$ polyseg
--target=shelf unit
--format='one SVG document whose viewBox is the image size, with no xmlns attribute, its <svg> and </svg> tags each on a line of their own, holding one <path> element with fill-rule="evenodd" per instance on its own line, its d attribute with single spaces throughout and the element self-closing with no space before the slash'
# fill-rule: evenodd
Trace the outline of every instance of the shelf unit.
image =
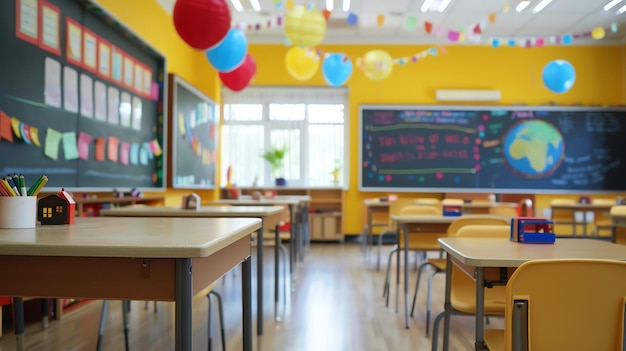
<svg viewBox="0 0 626 351">
<path fill-rule="evenodd" d="M 263 187 L 265 188 L 240 188 L 242 195 L 251 195 L 255 192 L 259 192 L 263 194 L 270 191 L 276 191 L 277 196 L 286 195 L 308 195 L 311 199 L 308 205 L 309 221 L 309 233 L 311 241 L 343 241 L 345 233 L 344 233 L 345 193 L 345 189 L 336 187 L 322 188 Z M 221 189 L 220 198 L 228 198 L 228 189 Z"/>
</svg>

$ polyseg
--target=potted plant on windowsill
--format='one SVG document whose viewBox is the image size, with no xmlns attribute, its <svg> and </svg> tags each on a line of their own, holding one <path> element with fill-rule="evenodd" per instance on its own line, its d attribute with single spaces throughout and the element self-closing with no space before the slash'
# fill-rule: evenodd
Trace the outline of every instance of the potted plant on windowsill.
<svg viewBox="0 0 626 351">
<path fill-rule="evenodd" d="M 284 158 L 287 151 L 287 146 L 282 147 L 273 147 L 261 155 L 270 165 L 272 169 L 272 173 L 275 178 L 275 182 L 276 186 L 286 186 L 286 180 L 281 173 L 284 162 Z"/>
</svg>

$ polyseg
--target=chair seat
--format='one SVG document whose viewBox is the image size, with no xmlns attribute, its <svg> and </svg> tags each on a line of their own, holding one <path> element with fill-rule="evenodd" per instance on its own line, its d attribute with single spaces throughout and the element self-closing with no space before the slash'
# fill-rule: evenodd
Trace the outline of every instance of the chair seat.
<svg viewBox="0 0 626 351">
<path fill-rule="evenodd" d="M 493 288 L 485 289 L 484 310 L 486 315 L 504 315 L 505 303 L 505 286 L 494 286 Z M 472 314 L 476 314 L 476 307 L 475 303 L 476 299 L 475 290 L 475 286 L 468 286 L 468 289 L 457 289 L 453 291 L 451 297 L 451 303 L 454 309 L 465 313 Z"/>
<path fill-rule="evenodd" d="M 447 263 L 446 264 L 447 260 L 444 258 L 430 258 L 432 259 L 428 259 L 428 264 L 432 265 L 435 269 L 443 271 L 445 271 Z"/>
<path fill-rule="evenodd" d="M 484 339 L 486 344 L 491 351 L 505 350 L 504 330 L 498 329 L 488 329 L 484 331 Z"/>
</svg>

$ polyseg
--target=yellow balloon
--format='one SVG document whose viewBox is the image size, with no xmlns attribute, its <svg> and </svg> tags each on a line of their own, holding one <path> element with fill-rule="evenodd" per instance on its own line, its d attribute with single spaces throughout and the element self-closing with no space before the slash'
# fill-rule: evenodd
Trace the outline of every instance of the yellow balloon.
<svg viewBox="0 0 626 351">
<path fill-rule="evenodd" d="M 285 20 L 285 34 L 291 43 L 292 45 L 304 47 L 313 47 L 321 43 L 325 36 L 327 25 L 326 20 L 321 12 L 313 9 L 308 9 L 303 6 L 294 6 L 287 14 Z"/>
<path fill-rule="evenodd" d="M 598 40 L 603 39 L 605 36 L 605 29 L 602 27 L 597 27 L 593 29 L 591 33 L 593 39 Z"/>
<path fill-rule="evenodd" d="M 362 67 L 364 72 L 367 77 L 373 80 L 383 80 L 387 78 L 391 73 L 393 68 L 393 60 L 391 56 L 385 51 L 381 50 L 373 50 L 366 53 L 362 61 Z"/>
<path fill-rule="evenodd" d="M 319 68 L 320 62 L 319 56 L 315 50 L 297 47 L 291 47 L 288 51 L 285 57 L 285 62 L 287 70 L 291 76 L 300 81 L 305 81 L 311 79 L 317 72 Z"/>
</svg>

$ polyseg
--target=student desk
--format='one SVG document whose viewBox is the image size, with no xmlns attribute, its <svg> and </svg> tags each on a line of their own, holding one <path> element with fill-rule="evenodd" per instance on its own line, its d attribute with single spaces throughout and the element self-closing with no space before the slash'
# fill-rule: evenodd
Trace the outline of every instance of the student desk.
<svg viewBox="0 0 626 351">
<path fill-rule="evenodd" d="M 406 233 L 415 233 L 424 232 L 430 234 L 440 234 L 443 236 L 447 235 L 448 228 L 453 221 L 459 217 L 455 216 L 441 216 L 417 215 L 413 216 L 407 215 L 392 215 L 391 218 L 397 224 L 399 229 Z M 404 282 L 405 304 L 405 327 L 408 329 L 410 325 L 409 307 L 408 266 L 408 255 L 409 235 L 404 235 Z M 438 247 L 432 249 L 441 250 Z"/>
<path fill-rule="evenodd" d="M 269 205 L 286 206 L 288 207 L 290 222 L 290 271 L 293 284 L 294 265 L 298 259 L 301 263 L 303 259 L 302 250 L 303 252 L 302 243 L 301 230 L 296 228 L 300 226 L 305 227 L 308 223 L 302 223 L 297 219 L 299 207 L 302 206 L 302 211 L 306 213 L 301 217 L 306 219 L 307 203 L 312 199 L 307 195 L 280 195 L 272 198 L 263 198 L 258 200 L 254 199 L 250 196 L 242 196 L 237 199 L 223 199 L 212 201 L 212 203 L 218 203 L 227 204 L 235 206 L 265 206 Z"/>
<path fill-rule="evenodd" d="M 69 297 L 102 299 L 175 301 L 175 351 L 188 351 L 192 350 L 192 297 L 238 264 L 242 263 L 243 349 L 252 351 L 251 271 L 250 246 L 251 233 L 261 228 L 260 219 L 242 218 L 119 218 L 93 217 L 89 218 L 76 218 L 75 224 L 39 226 L 28 229 L 0 229 L 0 265 L 11 269 L 0 270 L 0 296 L 35 296 L 48 298 Z M 16 331 L 18 351 L 24 348 L 23 309 L 21 299 L 16 298 Z"/>
<path fill-rule="evenodd" d="M 576 212 L 583 212 L 582 221 L 577 223 L 582 224 L 582 236 L 587 236 L 587 225 L 589 224 L 587 220 L 587 212 L 599 211 L 608 213 L 614 204 L 589 204 L 577 203 L 575 204 L 565 204 L 551 205 L 551 210 L 562 210 L 560 211 L 566 210 L 571 211 L 572 217 L 572 221 L 573 235 L 576 236 Z"/>
<path fill-rule="evenodd" d="M 375 214 L 389 214 L 390 202 L 386 201 L 381 201 L 378 199 L 367 199 L 363 201 L 367 211 L 366 223 L 367 227 L 366 236 L 363 242 L 363 250 L 366 256 L 366 265 L 369 261 L 369 251 L 371 244 L 373 241 L 373 227 L 386 227 L 390 224 L 387 222 L 374 222 L 374 218 Z M 382 248 L 382 237 L 379 237 L 378 244 L 377 271 L 380 267 L 380 256 Z"/>
<path fill-rule="evenodd" d="M 143 207 L 130 207 L 116 208 L 100 211 L 101 216 L 128 217 L 191 217 L 222 218 L 229 217 L 258 218 L 262 220 L 262 225 L 258 232 L 257 249 L 257 307 L 258 311 L 257 318 L 257 335 L 263 335 L 263 263 L 263 227 L 278 227 L 283 208 L 278 206 L 204 206 L 197 210 L 178 207 L 152 206 L 145 206 Z M 278 291 L 278 254 L 279 234 L 277 230 L 275 242 L 276 243 L 275 258 L 275 318 L 277 313 Z"/>
<path fill-rule="evenodd" d="M 447 254 L 445 302 L 444 333 L 443 349 L 448 351 L 448 344 L 450 325 L 450 308 L 452 264 L 456 265 L 476 281 L 476 305 L 475 350 L 487 350 L 484 341 L 484 294 L 485 278 L 504 284 L 509 277 L 501 277 L 501 269 L 515 268 L 527 261 L 538 259 L 565 259 L 565 258 L 626 260 L 626 246 L 595 239 L 571 238 L 558 238 L 554 244 L 527 244 L 512 242 L 507 239 L 493 238 L 448 238 L 439 238 L 440 245 Z"/>
<path fill-rule="evenodd" d="M 155 196 L 133 197 L 88 197 L 87 198 L 79 197 L 74 198 L 76 203 L 77 217 L 84 217 L 84 205 L 93 204 L 113 204 L 124 205 L 147 204 L 163 204 L 166 199 L 162 196 Z"/>
</svg>

